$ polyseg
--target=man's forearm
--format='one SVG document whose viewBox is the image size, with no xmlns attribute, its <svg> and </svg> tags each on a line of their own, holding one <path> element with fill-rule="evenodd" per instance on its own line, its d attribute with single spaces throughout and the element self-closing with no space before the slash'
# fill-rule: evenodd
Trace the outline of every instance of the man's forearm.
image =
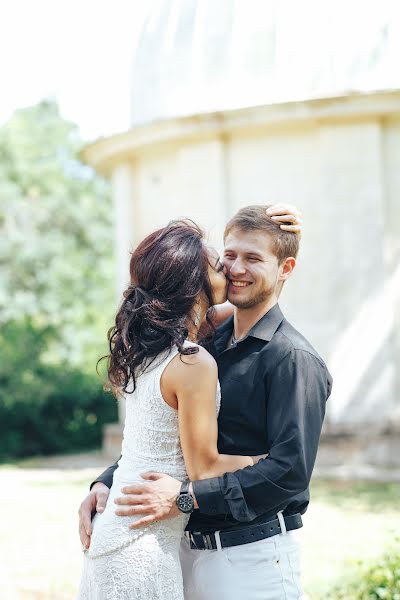
<svg viewBox="0 0 400 600">
<path fill-rule="evenodd" d="M 304 464 L 298 471 L 296 478 L 292 480 L 292 469 L 288 463 L 286 466 L 274 463 L 274 459 L 270 457 L 260 461 L 254 466 L 243 469 L 234 473 L 227 473 L 221 477 L 197 481 L 193 481 L 193 489 L 200 511 L 211 516 L 219 514 L 229 514 L 239 521 L 249 522 L 266 513 L 279 510 L 288 500 L 308 487 L 309 479 L 305 473 Z"/>
<path fill-rule="evenodd" d="M 115 471 L 118 466 L 118 461 L 109 467 L 102 473 L 91 483 L 90 488 L 91 490 L 93 486 L 96 483 L 100 482 L 104 484 L 109 488 L 111 488 L 113 481 L 113 476 Z"/>
<path fill-rule="evenodd" d="M 305 491 L 308 487 L 315 461 L 325 410 L 325 405 L 329 392 L 326 371 L 319 367 L 318 359 L 311 357 L 306 353 L 300 352 L 295 355 L 296 361 L 290 355 L 278 365 L 270 378 L 269 411 L 267 422 L 267 438 L 273 441 L 268 458 L 260 460 L 257 464 L 232 473 L 227 473 L 221 477 L 202 480 L 193 482 L 193 489 L 201 512 L 211 515 L 229 514 L 239 521 L 248 522 L 264 514 L 280 510 L 296 495 Z"/>
</svg>

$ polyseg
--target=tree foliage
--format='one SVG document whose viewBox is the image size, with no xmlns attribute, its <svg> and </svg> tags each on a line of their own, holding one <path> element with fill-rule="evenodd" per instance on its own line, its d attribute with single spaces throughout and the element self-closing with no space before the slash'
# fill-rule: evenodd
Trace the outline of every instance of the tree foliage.
<svg viewBox="0 0 400 600">
<path fill-rule="evenodd" d="M 114 310 L 114 292 L 111 207 L 109 185 L 79 160 L 80 140 L 76 126 L 61 117 L 56 102 L 44 101 L 35 106 L 17 111 L 0 131 L 0 458 L 40 453 L 44 454 L 90 447 L 100 443 L 102 424 L 117 419 L 116 401 L 102 390 L 102 383 L 95 373 L 96 360 L 106 351 L 106 332 L 111 323 Z"/>
<path fill-rule="evenodd" d="M 344 581 L 341 585 L 333 590 L 328 596 L 328 600 L 400 600 L 400 539 L 396 537 L 392 545 L 381 557 L 370 563 L 359 562 L 358 567 L 352 579 Z"/>
<path fill-rule="evenodd" d="M 96 378 L 69 364 L 48 364 L 43 362 L 42 356 L 53 333 L 51 327 L 39 328 L 27 316 L 24 320 L 8 322 L 0 331 L 0 460 L 40 454 L 44 455 L 91 448 L 101 444 L 103 424 L 117 420 L 117 404 L 111 395 L 104 392 L 100 383 Z"/>
<path fill-rule="evenodd" d="M 0 130 L 0 319 L 3 324 L 29 317 L 41 327 L 51 326 L 57 334 L 49 344 L 48 361 L 67 360 L 76 364 L 91 364 L 104 348 L 105 332 L 110 323 L 113 310 L 113 288 L 112 213 L 108 183 L 79 161 L 80 140 L 76 126 L 60 117 L 57 103 L 43 100 L 39 105 L 18 111 Z"/>
</svg>

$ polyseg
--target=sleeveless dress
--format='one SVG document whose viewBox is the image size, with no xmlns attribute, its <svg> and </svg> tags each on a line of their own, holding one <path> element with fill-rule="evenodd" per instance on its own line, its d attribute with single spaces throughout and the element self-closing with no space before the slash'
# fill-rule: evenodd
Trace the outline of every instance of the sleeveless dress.
<svg viewBox="0 0 400 600">
<path fill-rule="evenodd" d="M 168 364 L 179 352 L 175 345 L 171 350 L 159 356 L 147 370 L 138 376 L 135 392 L 126 395 L 126 413 L 122 449 L 122 456 L 114 473 L 113 483 L 105 510 L 94 517 L 90 548 L 84 552 L 84 567 L 77 600 L 183 600 L 183 586 L 179 555 L 180 541 L 189 517 L 183 513 L 175 518 L 153 523 L 137 530 L 130 530 L 128 526 L 140 517 L 122 517 L 115 514 L 116 506 L 113 501 L 122 495 L 121 488 L 132 483 L 143 482 L 139 474 L 148 471 L 161 472 L 183 481 L 187 476 L 179 435 L 178 412 L 164 401 L 160 387 L 161 375 Z M 218 384 L 216 403 L 217 415 L 220 407 L 220 389 Z M 195 345 L 187 340 L 184 345 Z"/>
</svg>

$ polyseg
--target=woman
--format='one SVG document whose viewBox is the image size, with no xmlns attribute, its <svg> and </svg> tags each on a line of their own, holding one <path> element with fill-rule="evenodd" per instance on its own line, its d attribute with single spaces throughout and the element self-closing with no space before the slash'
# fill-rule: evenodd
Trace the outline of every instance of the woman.
<svg viewBox="0 0 400 600">
<path fill-rule="evenodd" d="M 140 479 L 140 473 L 151 470 L 165 473 L 182 480 L 212 477 L 254 464 L 261 457 L 220 455 L 217 449 L 217 416 L 220 400 L 216 363 L 206 350 L 198 345 L 199 328 L 206 322 L 212 331 L 213 305 L 226 302 L 226 282 L 223 266 L 215 250 L 205 247 L 201 230 L 191 221 L 175 221 L 148 236 L 133 253 L 130 266 L 131 282 L 116 318 L 116 325 L 110 332 L 109 380 L 115 391 L 126 396 L 126 416 L 122 454 L 114 478 L 106 510 L 95 518 L 90 547 L 86 554 L 78 600 L 145 599 L 183 600 L 182 580 L 178 553 L 180 541 L 187 519 L 184 513 L 177 518 L 152 524 L 137 531 L 129 528 L 135 517 L 117 517 L 113 501 L 123 486 Z"/>
</svg>

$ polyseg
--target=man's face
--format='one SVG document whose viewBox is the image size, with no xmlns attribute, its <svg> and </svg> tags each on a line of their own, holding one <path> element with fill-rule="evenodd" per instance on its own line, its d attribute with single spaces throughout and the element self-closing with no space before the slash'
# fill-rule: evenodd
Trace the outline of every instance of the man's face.
<svg viewBox="0 0 400 600">
<path fill-rule="evenodd" d="M 281 271 L 277 257 L 271 252 L 271 238 L 268 233 L 261 231 L 242 231 L 234 228 L 225 239 L 224 257 L 223 261 L 226 268 L 226 276 L 228 280 L 228 299 L 231 303 L 239 308 L 250 308 L 268 300 L 273 294 L 277 294 L 277 288 Z"/>
</svg>

